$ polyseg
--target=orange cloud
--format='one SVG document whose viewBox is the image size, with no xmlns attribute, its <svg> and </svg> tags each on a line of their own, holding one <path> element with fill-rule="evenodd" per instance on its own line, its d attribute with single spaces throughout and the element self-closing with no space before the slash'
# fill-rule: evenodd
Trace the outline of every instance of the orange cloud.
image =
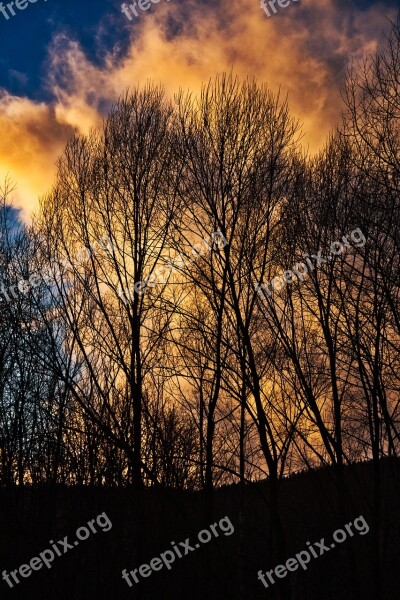
<svg viewBox="0 0 400 600">
<path fill-rule="evenodd" d="M 319 0 L 318 5 L 312 0 L 300 0 L 279 11 L 275 17 L 267 18 L 256 0 L 221 0 L 218 5 L 207 5 L 190 0 L 183 5 L 173 2 L 161 2 L 152 7 L 151 13 L 143 12 L 136 21 L 130 22 L 120 13 L 121 26 L 129 28 L 131 42 L 124 57 L 118 60 L 117 52 L 108 54 L 101 67 L 92 65 L 77 42 L 64 35 L 56 35 L 49 49 L 48 79 L 47 84 L 54 97 L 53 105 L 37 104 L 27 99 L 4 96 L 0 101 L 0 126 L 7 132 L 0 141 L 0 177 L 7 171 L 18 184 L 17 203 L 27 210 L 35 208 L 38 196 L 50 187 L 54 174 L 54 162 L 74 129 L 84 133 L 92 126 L 99 126 L 108 106 L 129 87 L 145 83 L 148 79 L 162 83 L 171 97 L 180 86 L 198 92 L 203 82 L 223 71 L 233 70 L 242 77 L 255 75 L 259 81 L 266 81 L 273 90 L 288 94 L 291 111 L 304 125 L 305 137 L 303 141 L 313 153 L 323 145 L 329 131 L 340 121 L 341 102 L 340 89 L 349 60 L 374 50 L 388 27 L 387 14 L 382 4 L 357 12 L 347 4 L 339 9 L 336 0 Z"/>
<path fill-rule="evenodd" d="M 55 173 L 54 163 L 61 152 L 67 138 L 72 134 L 72 130 L 58 122 L 52 108 L 43 103 L 38 104 L 26 98 L 20 98 L 4 94 L 0 99 L 0 180 L 4 181 L 8 175 L 16 186 L 13 196 L 15 205 L 23 209 L 26 219 L 30 211 L 37 206 L 38 195 L 45 192 L 51 183 Z"/>
</svg>

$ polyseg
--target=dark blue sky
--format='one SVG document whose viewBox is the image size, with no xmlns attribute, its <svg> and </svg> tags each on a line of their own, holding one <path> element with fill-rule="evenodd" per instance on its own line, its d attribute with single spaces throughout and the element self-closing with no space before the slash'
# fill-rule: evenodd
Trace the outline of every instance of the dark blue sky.
<svg viewBox="0 0 400 600">
<path fill-rule="evenodd" d="M 34 99 L 46 99 L 46 92 L 43 82 L 46 71 L 47 48 L 54 34 L 61 32 L 67 32 L 71 38 L 78 40 L 88 57 L 95 63 L 100 63 L 105 50 L 112 49 L 117 43 L 123 53 L 127 43 L 130 24 L 120 11 L 121 0 L 55 0 L 37 0 L 36 4 L 29 4 L 25 10 L 14 9 L 16 14 L 7 20 L 0 12 L 0 88 L 4 88 L 14 95 L 26 95 Z"/>
</svg>

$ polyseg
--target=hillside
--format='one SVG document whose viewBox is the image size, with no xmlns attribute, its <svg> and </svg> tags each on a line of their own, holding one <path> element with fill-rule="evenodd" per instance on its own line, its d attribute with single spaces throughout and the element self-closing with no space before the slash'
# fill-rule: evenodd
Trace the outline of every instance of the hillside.
<svg viewBox="0 0 400 600">
<path fill-rule="evenodd" d="M 279 564 L 276 546 L 273 542 L 269 512 L 269 483 L 263 482 L 247 485 L 242 495 L 239 485 L 216 490 L 213 505 L 206 507 L 204 494 L 180 492 L 166 489 L 149 489 L 140 494 L 128 489 L 64 488 L 18 489 L 1 492 L 1 564 L 9 573 L 50 547 L 49 541 L 68 539 L 68 556 L 55 557 L 48 568 L 43 565 L 38 572 L 32 571 L 27 582 L 19 575 L 20 583 L 12 588 L 2 581 L 1 598 L 62 600 L 68 598 L 106 600 L 117 599 L 166 600 L 187 599 L 196 600 L 280 598 L 284 600 L 366 600 L 374 598 L 374 573 L 376 540 L 379 540 L 380 563 L 382 567 L 380 598 L 387 600 L 398 598 L 398 581 L 400 514 L 399 505 L 400 461 L 382 461 L 381 515 L 379 527 L 373 525 L 372 464 L 358 464 L 345 469 L 345 485 L 352 492 L 339 500 L 332 468 L 293 476 L 282 481 L 280 495 L 280 512 L 286 539 L 284 562 L 307 548 L 307 540 L 317 549 L 321 539 L 325 538 L 323 555 L 311 559 L 304 570 L 301 566 L 281 579 L 274 575 L 275 583 L 266 588 L 257 577 L 258 570 L 269 571 Z M 173 540 L 182 551 L 182 558 L 175 557 L 168 570 L 165 563 L 150 573 L 143 568 L 144 577 L 137 574 L 139 583 L 132 582 L 132 588 L 122 578 L 122 570 L 132 571 L 170 549 Z M 368 533 L 359 519 L 353 535 L 330 549 L 333 532 L 361 516 L 369 528 Z M 74 548 L 75 531 L 104 512 L 96 531 Z M 215 523 L 219 535 L 195 549 L 197 534 Z"/>
</svg>

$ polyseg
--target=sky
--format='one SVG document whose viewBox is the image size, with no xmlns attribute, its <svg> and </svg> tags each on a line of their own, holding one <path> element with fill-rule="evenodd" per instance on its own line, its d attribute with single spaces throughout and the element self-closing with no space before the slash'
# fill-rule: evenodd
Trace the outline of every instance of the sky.
<svg viewBox="0 0 400 600">
<path fill-rule="evenodd" d="M 317 152 L 340 121 L 343 104 L 340 91 L 348 65 L 375 51 L 390 27 L 388 19 L 395 20 L 399 9 L 398 0 L 291 0 L 289 5 L 268 17 L 260 6 L 260 0 L 160 0 L 146 11 L 136 8 L 138 15 L 129 20 L 121 11 L 121 0 L 16 0 L 16 4 L 0 3 L 0 190 L 6 177 L 14 184 L 13 201 L 27 220 L 38 207 L 39 198 L 49 190 L 55 177 L 57 160 L 70 137 L 76 132 L 84 134 L 94 127 L 99 127 L 113 103 L 130 87 L 146 84 L 148 80 L 163 84 L 170 97 L 181 88 L 199 91 L 202 83 L 219 73 L 232 70 L 241 77 L 253 76 L 288 98 L 291 111 L 303 125 L 303 143 L 310 153 Z"/>
</svg>

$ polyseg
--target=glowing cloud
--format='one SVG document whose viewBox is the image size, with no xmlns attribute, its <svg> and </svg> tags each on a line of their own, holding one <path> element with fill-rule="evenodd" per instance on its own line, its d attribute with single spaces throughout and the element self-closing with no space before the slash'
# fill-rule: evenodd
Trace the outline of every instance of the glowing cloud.
<svg viewBox="0 0 400 600">
<path fill-rule="evenodd" d="M 185 5 L 172 2 L 159 3 L 130 23 L 122 13 L 113 15 L 129 33 L 130 42 L 122 60 L 120 48 L 106 55 L 101 67 L 92 64 L 76 41 L 63 34 L 55 35 L 49 50 L 47 86 L 54 98 L 52 105 L 37 104 L 27 99 L 9 96 L 6 92 L 0 99 L 0 178 L 7 172 L 18 185 L 17 204 L 27 210 L 35 208 L 38 196 L 50 186 L 55 173 L 54 162 L 74 129 L 85 134 L 93 126 L 99 126 L 110 105 L 129 87 L 151 80 L 162 83 L 171 96 L 181 87 L 198 92 L 202 83 L 222 71 L 233 70 L 242 77 L 255 76 L 283 94 L 288 93 L 291 110 L 304 125 L 304 142 L 313 153 L 322 146 L 328 133 L 340 120 L 341 101 L 340 90 L 347 66 L 352 57 L 360 58 L 363 54 L 374 51 L 388 26 L 387 17 L 395 18 L 382 3 L 360 11 L 349 5 L 338 6 L 336 0 L 319 0 L 318 5 L 310 0 L 300 0 L 268 19 L 256 0 L 222 0 L 213 6 L 185 0 Z M 99 30 L 107 26 L 101 22 Z"/>
</svg>

